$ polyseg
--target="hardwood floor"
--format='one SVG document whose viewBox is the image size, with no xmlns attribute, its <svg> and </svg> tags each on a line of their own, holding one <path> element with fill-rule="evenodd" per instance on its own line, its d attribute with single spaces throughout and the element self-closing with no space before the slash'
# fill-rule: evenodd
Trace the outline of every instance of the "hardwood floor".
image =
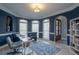
<svg viewBox="0 0 79 59">
<path fill-rule="evenodd" d="M 78 54 L 74 51 L 73 50 L 71 47 L 72 46 L 69 46 L 61 42 L 57 42 L 55 43 L 51 43 L 62 50 L 55 55 L 76 55 Z M 42 39 L 40 39 L 44 41 L 44 40 L 48 42 L 51 42 L 49 40 Z"/>
<path fill-rule="evenodd" d="M 62 49 L 55 55 L 77 55 L 77 53 L 75 53 L 71 47 L 66 45 L 67 44 L 64 44 L 60 42 L 54 43 L 55 42 L 51 43 L 52 42 L 51 40 L 51 42 L 49 40 L 41 39 L 37 39 L 40 40 L 46 43 L 47 42 L 49 42 L 48 45 L 50 42 L 53 46 L 54 45 L 59 48 Z M 0 50 L 0 55 L 2 53 L 3 56 L 3 53 L 2 52 L 9 52 L 10 51 L 8 46 L 7 46 L 1 49 Z M 37 54 L 33 54 L 31 55 L 35 55 Z"/>
</svg>

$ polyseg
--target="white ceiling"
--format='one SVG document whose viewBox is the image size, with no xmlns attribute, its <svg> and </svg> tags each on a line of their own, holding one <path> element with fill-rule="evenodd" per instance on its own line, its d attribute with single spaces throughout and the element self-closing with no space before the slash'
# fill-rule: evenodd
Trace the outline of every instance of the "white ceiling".
<svg viewBox="0 0 79 59">
<path fill-rule="evenodd" d="M 2 6 L 7 9 L 8 11 L 6 12 L 12 13 L 12 14 L 17 16 L 20 17 L 30 19 L 39 19 L 43 18 L 54 15 L 59 14 L 59 13 L 71 10 L 79 5 L 79 4 L 71 3 L 45 3 L 41 4 L 45 7 L 42 11 L 41 9 L 41 12 L 37 13 L 34 13 L 31 8 L 29 3 L 2 3 L 4 4 L 0 4 Z M 3 10 L 7 11 L 5 9 Z"/>
</svg>

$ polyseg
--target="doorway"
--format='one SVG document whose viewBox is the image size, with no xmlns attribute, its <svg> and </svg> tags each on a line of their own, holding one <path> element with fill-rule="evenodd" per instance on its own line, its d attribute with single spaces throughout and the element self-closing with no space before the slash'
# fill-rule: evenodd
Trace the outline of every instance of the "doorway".
<svg viewBox="0 0 79 59">
<path fill-rule="evenodd" d="M 57 18 L 56 16 L 55 23 L 55 42 L 64 43 L 62 44 L 67 44 L 67 18 L 64 16 L 58 16 Z"/>
<path fill-rule="evenodd" d="M 56 19 L 56 41 L 62 40 L 61 39 L 61 20 L 60 19 Z"/>
</svg>

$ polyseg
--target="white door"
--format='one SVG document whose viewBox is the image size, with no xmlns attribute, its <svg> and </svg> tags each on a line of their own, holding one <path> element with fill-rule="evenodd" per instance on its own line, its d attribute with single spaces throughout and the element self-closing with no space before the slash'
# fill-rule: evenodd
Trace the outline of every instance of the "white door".
<svg viewBox="0 0 79 59">
<path fill-rule="evenodd" d="M 47 19 L 43 21 L 43 38 L 49 40 L 49 19 Z"/>
</svg>

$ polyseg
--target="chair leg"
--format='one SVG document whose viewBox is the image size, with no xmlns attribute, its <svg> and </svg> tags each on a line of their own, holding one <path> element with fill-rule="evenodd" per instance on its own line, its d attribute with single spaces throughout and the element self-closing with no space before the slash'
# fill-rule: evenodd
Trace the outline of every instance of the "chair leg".
<svg viewBox="0 0 79 59">
<path fill-rule="evenodd" d="M 17 49 L 13 49 L 15 53 L 16 51 L 17 53 Z"/>
</svg>

